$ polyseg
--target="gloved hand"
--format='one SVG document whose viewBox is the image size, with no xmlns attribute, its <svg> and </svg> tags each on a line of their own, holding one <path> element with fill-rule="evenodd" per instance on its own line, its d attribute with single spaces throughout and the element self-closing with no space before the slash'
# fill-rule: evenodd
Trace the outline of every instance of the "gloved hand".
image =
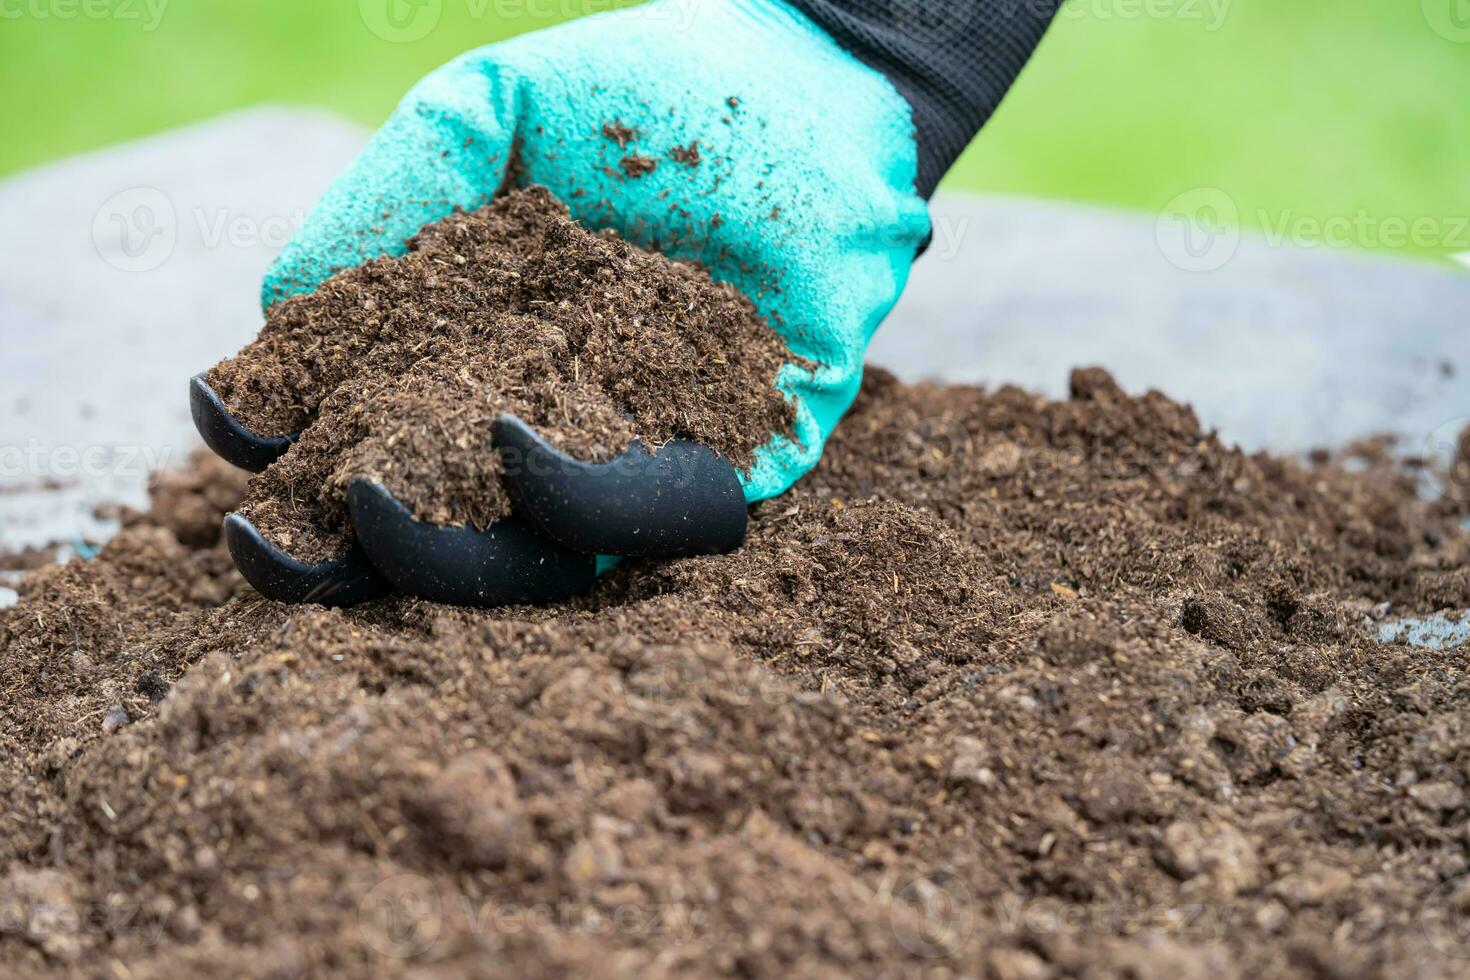
<svg viewBox="0 0 1470 980">
<path fill-rule="evenodd" d="M 427 222 L 485 204 L 507 180 L 545 185 L 584 226 L 615 229 L 630 240 L 703 263 L 714 277 L 740 288 L 812 370 L 787 365 L 777 383 L 796 405 L 795 440 L 774 434 L 739 481 L 744 504 L 779 495 L 817 463 L 828 436 L 857 394 L 867 342 L 897 299 L 930 228 L 923 198 L 1004 91 L 965 89 L 959 103 L 910 30 L 925 0 L 861 3 L 809 0 L 800 11 L 777 0 L 707 0 L 698 5 L 656 0 L 644 6 L 586 18 L 470 52 L 424 78 L 321 200 L 265 278 L 263 305 L 312 289 L 334 273 L 377 256 L 403 253 L 405 242 Z M 1021 46 L 999 46 L 983 79 L 1012 78 L 1046 23 L 1042 17 Z M 980 23 L 944 35 L 950 43 L 982 45 L 1001 13 L 981 12 L 987 1 L 964 8 Z M 872 67 L 839 44 L 813 17 L 890 74 Z"/>
</svg>

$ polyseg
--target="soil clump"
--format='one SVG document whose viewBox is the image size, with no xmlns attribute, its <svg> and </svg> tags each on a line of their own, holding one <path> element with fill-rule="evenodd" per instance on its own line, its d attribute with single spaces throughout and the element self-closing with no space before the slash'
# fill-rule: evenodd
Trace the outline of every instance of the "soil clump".
<svg viewBox="0 0 1470 980">
<path fill-rule="evenodd" d="M 423 521 L 485 527 L 510 513 L 490 426 L 504 412 L 516 414 L 560 448 L 582 460 L 605 461 L 625 451 L 635 437 L 652 447 L 678 436 L 702 442 L 746 469 L 772 433 L 789 434 L 795 413 L 775 384 L 782 365 L 794 361 L 784 342 L 735 288 L 714 283 L 705 271 L 578 226 L 543 188 L 511 191 L 475 213 L 457 213 L 422 230 L 402 256 L 377 259 L 334 276 L 314 292 L 275 305 L 257 341 L 209 372 L 207 381 L 245 426 L 262 436 L 301 433 L 291 450 L 256 478 L 242 510 L 271 541 L 302 560 L 323 560 L 350 542 L 344 488 L 353 475 L 378 478 Z"/>
</svg>

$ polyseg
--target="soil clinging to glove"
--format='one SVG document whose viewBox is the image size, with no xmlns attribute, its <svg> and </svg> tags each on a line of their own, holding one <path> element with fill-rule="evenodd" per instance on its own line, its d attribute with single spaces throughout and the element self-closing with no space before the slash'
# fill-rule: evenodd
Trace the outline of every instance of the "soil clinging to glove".
<svg viewBox="0 0 1470 980">
<path fill-rule="evenodd" d="M 714 283 L 703 270 L 635 247 L 609 232 L 596 234 L 577 225 L 543 188 L 514 191 L 472 214 L 458 213 L 422 230 L 403 257 L 376 259 L 332 277 L 314 292 L 274 306 L 257 341 L 207 374 L 207 381 L 241 421 L 259 435 L 303 434 L 287 454 L 255 479 L 242 511 L 274 542 L 305 561 L 327 558 L 349 540 L 343 491 L 353 475 L 378 478 L 421 519 L 438 524 L 488 525 L 510 513 L 490 435 L 491 424 L 502 412 L 516 413 L 560 449 L 587 461 L 606 461 L 625 451 L 634 436 L 653 446 L 679 436 L 702 442 L 746 469 L 771 433 L 790 434 L 794 411 L 774 385 L 780 366 L 794 360 L 782 340 L 735 288 Z"/>
</svg>

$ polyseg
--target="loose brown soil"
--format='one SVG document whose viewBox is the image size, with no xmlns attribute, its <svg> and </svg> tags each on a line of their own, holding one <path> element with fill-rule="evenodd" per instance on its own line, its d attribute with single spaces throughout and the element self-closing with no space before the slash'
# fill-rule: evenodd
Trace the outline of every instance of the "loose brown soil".
<svg viewBox="0 0 1470 980">
<path fill-rule="evenodd" d="M 698 167 L 703 160 L 698 141 L 693 141 L 686 146 L 674 146 L 668 149 L 669 158 L 677 163 L 690 168 Z"/>
<path fill-rule="evenodd" d="M 651 157 L 634 154 L 630 154 L 620 159 L 620 165 L 625 176 L 631 179 L 638 179 L 657 170 L 659 160 Z"/>
<path fill-rule="evenodd" d="M 0 910 L 0 960 L 14 973 L 108 975 L 744 976 L 1465 977 L 1470 903 L 1470 696 L 1465 655 L 1375 642 L 1374 617 L 1470 606 L 1466 539 L 1450 509 L 1416 498 L 1412 478 L 1376 455 L 1298 463 L 1227 449 L 1164 396 L 1127 397 L 1100 371 L 1077 372 L 1070 400 L 1052 403 L 1019 391 L 902 385 L 874 370 L 819 467 L 786 496 L 755 508 L 749 541 L 734 555 L 622 565 L 589 598 L 561 608 L 469 611 L 398 598 L 346 612 L 272 604 L 239 583 L 210 528 L 241 491 L 237 477 L 204 461 L 93 559 L 31 574 L 19 607 L 0 613 Z"/>
<path fill-rule="evenodd" d="M 580 228 L 542 188 L 511 192 L 474 214 L 455 214 L 416 235 L 406 256 L 376 260 L 335 276 L 314 293 L 289 299 L 273 309 L 257 341 L 210 372 L 207 380 L 238 418 L 261 436 L 304 432 L 284 457 L 257 478 L 242 509 L 271 540 L 302 559 L 319 560 L 341 550 L 350 538 L 344 503 L 345 485 L 355 474 L 378 478 L 424 521 L 484 526 L 510 513 L 489 431 L 501 412 L 516 413 L 562 449 L 588 460 L 607 460 L 624 451 L 635 436 L 654 446 L 677 436 L 701 441 L 748 468 L 756 448 L 776 432 L 789 432 L 794 413 L 773 383 L 782 364 L 793 359 L 781 339 L 734 288 L 713 283 L 705 271 Z"/>
</svg>

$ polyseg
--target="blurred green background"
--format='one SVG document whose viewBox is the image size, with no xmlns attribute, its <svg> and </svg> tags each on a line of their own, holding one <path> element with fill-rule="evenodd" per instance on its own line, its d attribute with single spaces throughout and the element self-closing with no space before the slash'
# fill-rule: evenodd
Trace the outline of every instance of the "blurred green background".
<svg viewBox="0 0 1470 980">
<path fill-rule="evenodd" d="M 1470 250 L 1460 218 L 1470 214 L 1470 21 L 1463 0 L 1071 0 L 1003 107 L 952 173 L 946 186 L 1097 202 L 1157 213 L 1179 194 L 1197 187 L 1220 187 L 1237 204 L 1239 224 L 1268 230 L 1289 222 L 1338 222 L 1356 245 L 1427 257 Z M 414 79 L 466 48 L 622 2 L 594 0 L 0 0 L 0 83 L 7 92 L 0 173 L 14 172 L 57 157 L 263 102 L 327 106 L 369 125 L 380 122 Z M 1386 222 L 1417 222 L 1430 232 L 1412 241 L 1390 233 Z M 383 10 L 396 3 L 410 27 L 384 30 Z"/>
</svg>

